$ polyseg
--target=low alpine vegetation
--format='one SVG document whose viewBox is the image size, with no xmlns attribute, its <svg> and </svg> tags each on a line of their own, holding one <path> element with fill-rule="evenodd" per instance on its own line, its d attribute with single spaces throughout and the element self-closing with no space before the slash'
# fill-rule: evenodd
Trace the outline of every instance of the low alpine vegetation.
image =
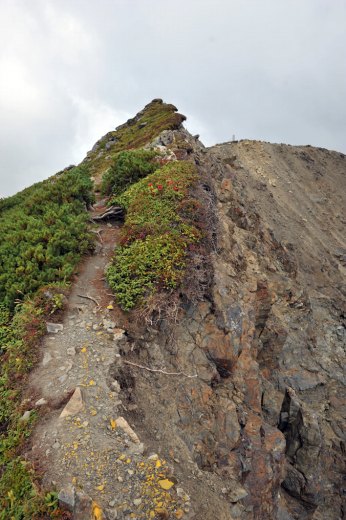
<svg viewBox="0 0 346 520">
<path fill-rule="evenodd" d="M 196 225 L 195 218 L 197 201 L 191 198 L 191 189 L 196 184 L 198 175 L 196 167 L 190 162 L 183 161 L 169 163 L 131 186 L 121 196 L 113 198 L 112 202 L 123 207 L 126 211 L 126 220 L 121 232 L 121 245 L 117 249 L 112 265 L 108 268 L 107 279 L 116 296 L 118 302 L 123 309 L 129 310 L 158 291 L 176 289 L 182 281 L 185 273 L 188 251 L 201 237 L 201 231 Z"/>
<path fill-rule="evenodd" d="M 0 203 L 0 301 L 12 310 L 16 300 L 34 292 L 46 284 L 69 279 L 81 255 L 93 246 L 87 227 L 88 216 L 84 208 L 93 201 L 92 184 L 86 167 L 76 167 L 35 185 L 28 189 Z"/>
<path fill-rule="evenodd" d="M 156 160 L 158 153 L 152 150 L 137 149 L 139 150 L 124 151 L 117 154 L 112 164 L 103 177 L 102 180 L 101 192 L 105 195 L 119 195 L 131 185 L 146 176 L 154 172 L 160 166 L 159 162 Z"/>
<path fill-rule="evenodd" d="M 21 406 L 22 392 L 25 387 L 27 374 L 37 360 L 39 339 L 45 332 L 45 321 L 62 308 L 65 297 L 62 286 L 70 277 L 82 254 L 92 247 L 92 239 L 87 227 L 89 219 L 85 208 L 93 202 L 92 184 L 87 168 L 83 166 L 64 171 L 13 196 L 0 201 L 0 492 L 0 520 L 59 517 L 56 496 L 52 492 L 44 497 L 36 484 L 34 470 L 20 458 L 20 450 L 29 433 L 36 413 L 31 413 L 29 421 L 20 420 L 24 411 Z"/>
<path fill-rule="evenodd" d="M 58 504 L 54 493 L 49 493 L 45 496 L 40 492 L 33 469 L 20 456 L 20 449 L 30 433 L 36 415 L 33 411 L 27 421 L 21 419 L 24 409 L 20 405 L 22 389 L 25 385 L 27 375 L 37 359 L 37 344 L 45 332 L 45 320 L 57 311 L 61 309 L 63 304 L 65 288 L 59 284 L 41 288 L 33 298 L 27 299 L 21 304 L 17 306 L 16 312 L 12 318 L 5 305 L 0 304 L 0 359 L 1 363 L 0 374 L 0 520 L 42 518 L 55 518 L 58 513 Z"/>
</svg>

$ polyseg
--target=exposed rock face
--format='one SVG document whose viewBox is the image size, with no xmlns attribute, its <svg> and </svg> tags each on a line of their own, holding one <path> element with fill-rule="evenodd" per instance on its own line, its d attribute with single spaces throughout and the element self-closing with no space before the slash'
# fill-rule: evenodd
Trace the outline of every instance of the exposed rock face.
<svg viewBox="0 0 346 520">
<path fill-rule="evenodd" d="M 231 162 L 226 168 L 235 176 L 234 185 L 238 195 L 238 206 L 253 208 L 259 216 L 261 228 L 252 235 L 263 243 L 255 249 L 259 263 L 259 305 L 260 321 L 257 333 L 258 362 L 262 381 L 262 417 L 284 433 L 286 440 L 286 475 L 282 486 L 288 494 L 288 507 L 295 518 L 342 518 L 342 477 L 345 439 L 341 425 L 345 423 L 345 270 L 341 260 L 345 237 L 345 187 L 346 159 L 343 154 L 309 147 L 294 147 L 261 143 L 242 142 L 238 144 L 216 146 L 212 151 L 221 157 L 224 164 Z M 273 296 L 269 307 L 265 287 Z M 244 230 L 253 231 L 248 224 Z M 298 499 L 299 505 L 290 498 Z M 278 416 L 280 399 L 282 403 Z"/>
<path fill-rule="evenodd" d="M 343 277 L 345 273 L 343 235 L 345 224 L 344 207 L 346 159 L 342 154 L 308 147 L 294 147 L 254 142 L 226 143 L 208 151 L 194 138 L 184 131 L 179 131 L 188 144 L 186 156 L 196 162 L 202 172 L 209 171 L 214 181 L 205 187 L 216 205 L 218 221 L 217 248 L 213 254 L 214 278 L 210 294 L 197 305 L 186 305 L 173 332 L 162 323 L 161 330 L 133 336 L 128 359 L 139 360 L 148 366 L 164 367 L 183 373 L 176 377 L 149 373 L 121 363 L 114 367 L 115 373 L 133 383 L 122 390 L 139 406 L 139 414 L 134 419 L 144 438 L 147 431 L 156 431 L 158 441 L 173 452 L 179 460 L 176 471 L 191 496 L 195 519 L 339 519 L 343 518 L 342 479 L 345 442 L 343 427 L 345 423 L 345 317 Z M 196 476 L 187 481 L 189 473 Z"/>
</svg>

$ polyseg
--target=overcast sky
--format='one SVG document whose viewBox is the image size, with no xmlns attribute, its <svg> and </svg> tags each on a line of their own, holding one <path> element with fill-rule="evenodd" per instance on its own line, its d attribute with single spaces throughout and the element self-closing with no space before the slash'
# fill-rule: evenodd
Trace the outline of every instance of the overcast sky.
<svg viewBox="0 0 346 520">
<path fill-rule="evenodd" d="M 187 116 L 186 127 L 193 133 L 199 133 L 204 144 L 209 145 L 229 140 L 245 138 L 297 144 L 310 144 L 346 152 L 346 0 L 15 0 L 0 0 L 0 197 L 9 195 L 52 174 L 70 164 L 80 162 L 97 139 L 133 115 L 152 99 L 158 97 L 174 104 Z"/>
</svg>

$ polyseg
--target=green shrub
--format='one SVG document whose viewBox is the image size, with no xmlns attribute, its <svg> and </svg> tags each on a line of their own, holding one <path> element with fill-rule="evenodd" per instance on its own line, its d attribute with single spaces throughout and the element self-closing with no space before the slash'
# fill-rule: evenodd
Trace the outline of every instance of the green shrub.
<svg viewBox="0 0 346 520">
<path fill-rule="evenodd" d="M 15 301 L 35 292 L 39 288 L 46 284 L 69 279 L 81 255 L 91 248 L 92 240 L 87 228 L 88 215 L 84 208 L 93 201 L 92 186 L 87 169 L 83 167 L 77 167 L 36 185 L 11 198 L 10 204 L 4 205 L 0 215 L 0 301 L 13 310 Z"/>
<path fill-rule="evenodd" d="M 86 209 L 94 200 L 92 183 L 87 168 L 83 166 L 62 172 L 41 183 L 36 184 L 14 196 L 0 201 L 0 434 L 0 520 L 16 519 L 48 518 L 49 512 L 56 510 L 56 504 L 50 495 L 46 501 L 34 483 L 34 476 L 30 466 L 20 459 L 19 450 L 30 432 L 34 413 L 28 423 L 21 422 L 21 392 L 26 383 L 27 374 L 37 359 L 37 346 L 39 339 L 45 332 L 45 322 L 55 312 L 62 308 L 65 297 L 60 282 L 67 280 L 71 275 L 81 255 L 92 247 L 92 239 L 88 229 L 88 216 Z"/>
<path fill-rule="evenodd" d="M 116 296 L 118 302 L 123 309 L 129 310 L 149 296 L 160 290 L 169 290 L 177 288 L 183 279 L 189 246 L 198 241 L 201 236 L 200 232 L 189 217 L 179 213 L 179 208 L 183 201 L 187 202 L 190 198 L 189 191 L 197 179 L 197 171 L 195 166 L 188 162 L 172 162 L 129 187 L 120 197 L 116 198 L 112 201 L 122 206 L 127 210 L 125 223 L 122 229 L 120 238 L 121 246 L 116 249 L 115 256 L 112 264 L 107 271 L 107 279 Z"/>
<path fill-rule="evenodd" d="M 157 156 L 157 152 L 151 150 L 137 149 L 139 150 L 124 151 L 117 154 L 112 164 L 103 177 L 102 180 L 101 192 L 105 195 L 119 195 L 129 187 L 133 183 L 155 171 L 160 166 L 158 162 L 154 160 Z"/>
<path fill-rule="evenodd" d="M 117 300 L 121 307 L 126 310 L 131 309 L 143 296 L 152 294 L 157 287 L 168 288 L 175 288 L 181 278 L 185 264 L 185 253 L 186 242 L 176 233 L 167 233 L 162 235 L 149 235 L 143 240 L 136 240 L 128 246 L 124 246 L 117 249 L 115 262 L 107 271 L 108 282 L 115 292 Z"/>
<path fill-rule="evenodd" d="M 2 507 L 0 511 L 0 520 L 8 520 L 12 519 L 19 520 L 24 519 L 37 518 L 37 514 L 41 504 L 36 488 L 32 482 L 32 472 L 26 468 L 23 462 L 17 456 L 13 460 L 9 461 L 1 478 L 0 483 L 0 504 Z"/>
</svg>

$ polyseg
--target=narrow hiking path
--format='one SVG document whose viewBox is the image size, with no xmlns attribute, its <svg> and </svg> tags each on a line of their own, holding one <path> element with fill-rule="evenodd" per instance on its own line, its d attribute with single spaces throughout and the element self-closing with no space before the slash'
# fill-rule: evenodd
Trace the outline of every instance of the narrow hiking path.
<svg viewBox="0 0 346 520">
<path fill-rule="evenodd" d="M 188 498 L 183 491 L 169 490 L 173 483 L 169 479 L 168 466 L 140 442 L 140 441 L 125 419 L 128 405 L 122 403 L 120 383 L 112 377 L 111 366 L 121 362 L 121 348 L 127 341 L 126 334 L 127 318 L 115 304 L 104 279 L 104 270 L 113 252 L 119 233 L 119 225 L 101 223 L 97 230 L 98 240 L 94 254 L 84 260 L 70 294 L 62 322 L 45 336 L 42 345 L 42 360 L 30 376 L 28 391 L 33 409 L 41 408 L 43 413 L 34 430 L 26 456 L 43 473 L 43 485 L 48 489 L 57 488 L 61 501 L 73 514 L 73 518 L 83 520 L 90 518 L 101 519 L 154 518 L 163 511 L 170 515 L 162 518 L 187 518 Z M 98 212 L 102 206 L 101 202 L 95 208 Z"/>
</svg>

